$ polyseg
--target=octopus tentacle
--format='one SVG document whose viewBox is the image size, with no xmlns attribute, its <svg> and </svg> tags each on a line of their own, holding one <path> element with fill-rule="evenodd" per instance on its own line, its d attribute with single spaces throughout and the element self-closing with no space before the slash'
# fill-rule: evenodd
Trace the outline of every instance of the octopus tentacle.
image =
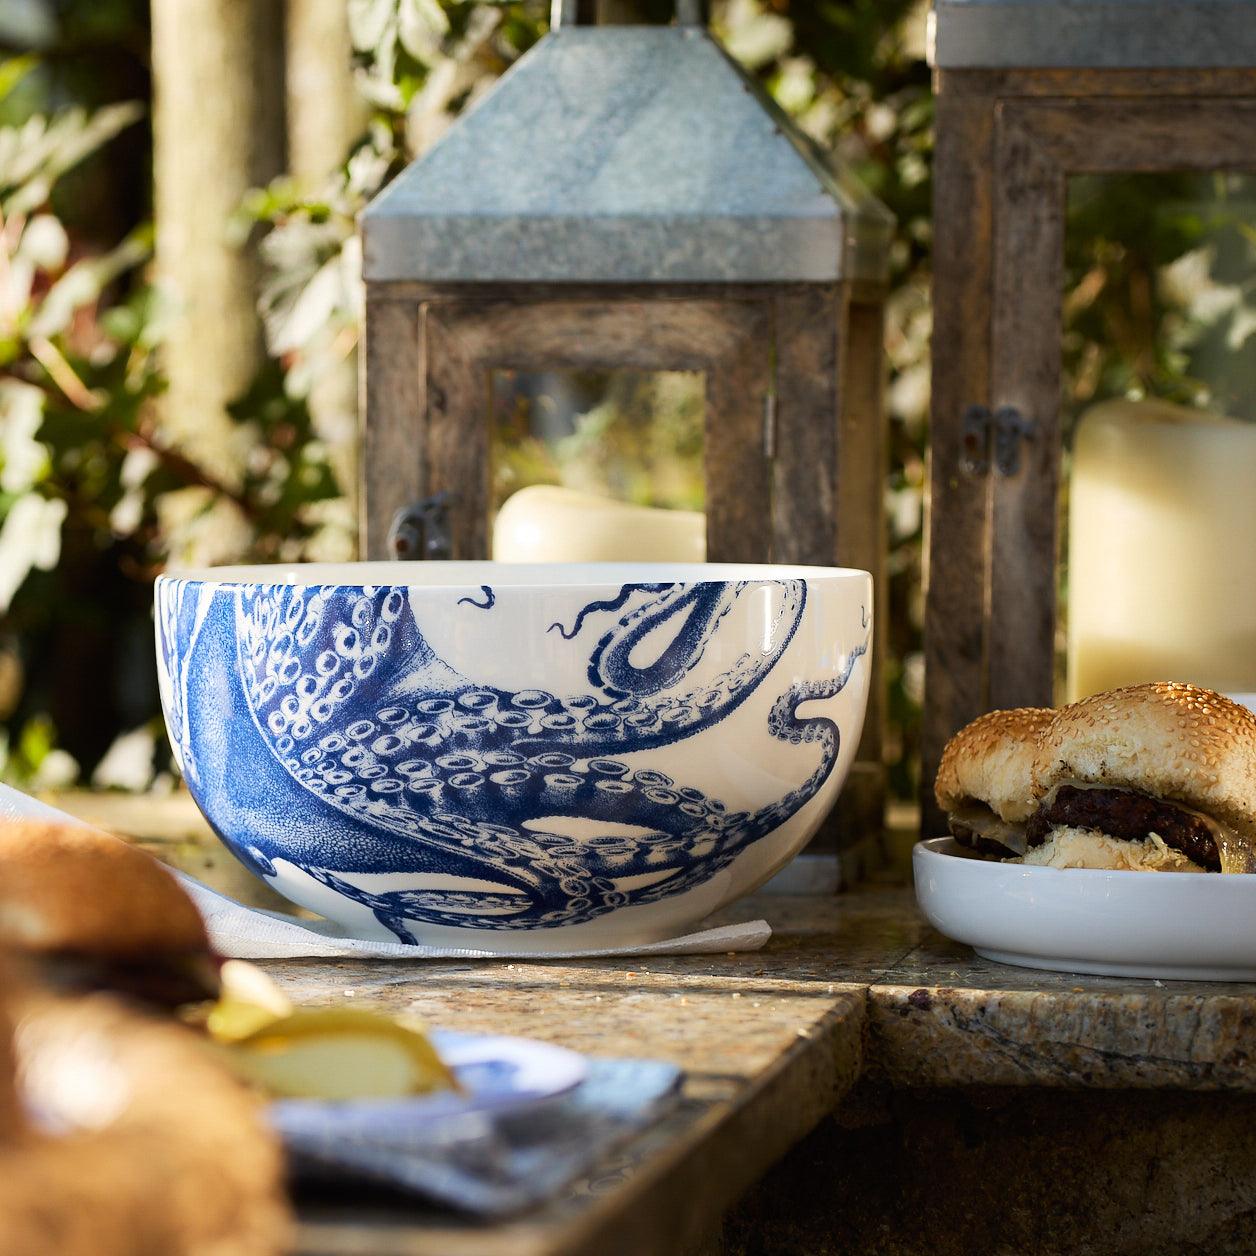
<svg viewBox="0 0 1256 1256">
<path fill-rule="evenodd" d="M 591 615 L 603 612 L 611 612 L 621 609 L 633 595 L 639 592 L 659 592 L 673 587 L 665 584 L 624 584 L 616 598 L 594 601 L 585 605 L 578 613 L 572 628 L 567 631 L 560 622 L 551 623 L 548 632 L 557 630 L 564 640 L 573 640 L 582 631 L 586 619 Z"/>
<path fill-rule="evenodd" d="M 694 887 L 805 805 L 832 771 L 840 745 L 837 726 L 825 717 L 799 718 L 799 705 L 840 693 L 867 644 L 852 652 L 841 675 L 829 681 L 796 683 L 772 705 L 767 727 L 775 739 L 821 746 L 821 761 L 804 785 L 756 812 L 730 812 L 721 801 L 649 769 L 635 769 L 616 756 L 674 742 L 719 722 L 758 688 L 794 637 L 807 601 L 804 581 L 782 581 L 771 645 L 689 692 L 677 692 L 679 682 L 695 668 L 720 623 L 750 584 L 624 585 L 617 598 L 587 604 L 563 639 L 579 637 L 589 616 L 631 608 L 600 638 L 588 657 L 593 694 L 569 696 L 479 686 L 439 663 L 399 589 L 275 586 L 240 592 L 236 615 L 237 658 L 249 711 L 261 738 L 291 778 L 328 805 L 397 840 L 456 857 L 459 867 L 482 867 L 501 892 L 424 888 L 373 892 L 353 883 L 348 872 L 312 867 L 309 873 L 333 890 L 368 907 L 396 936 L 412 941 L 406 921 L 436 924 L 508 929 L 581 923 L 623 905 L 653 902 Z M 440 664 L 444 688 L 422 688 L 419 700 L 389 697 L 397 651 L 412 664 L 411 672 Z M 648 665 L 631 661 L 643 641 L 653 633 L 671 634 Z M 568 836 L 569 821 L 607 823 L 604 836 Z M 489 590 L 477 610 L 492 610 Z M 394 665 L 378 667 L 386 653 Z"/>
</svg>

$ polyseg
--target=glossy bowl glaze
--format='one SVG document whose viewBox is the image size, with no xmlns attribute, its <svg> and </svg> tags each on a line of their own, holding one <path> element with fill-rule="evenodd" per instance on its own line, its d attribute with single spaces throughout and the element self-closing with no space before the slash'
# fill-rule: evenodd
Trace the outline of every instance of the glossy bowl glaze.
<svg viewBox="0 0 1256 1256">
<path fill-rule="evenodd" d="M 1000 862 L 976 857 L 949 837 L 918 842 L 912 852 L 916 895 L 923 914 L 940 933 L 973 947 L 978 955 L 1001 963 L 1065 972 L 1172 980 L 1256 981 L 1256 875 L 1063 868 Z"/>
<path fill-rule="evenodd" d="M 831 807 L 859 742 L 869 686 L 872 592 L 868 574 L 840 569 L 666 564 L 528 566 L 485 563 L 372 563 L 211 569 L 158 580 L 156 599 L 157 655 L 168 732 L 183 774 L 201 810 L 231 851 L 282 894 L 365 937 L 538 952 L 624 945 L 673 936 L 761 883 L 799 851 Z"/>
</svg>

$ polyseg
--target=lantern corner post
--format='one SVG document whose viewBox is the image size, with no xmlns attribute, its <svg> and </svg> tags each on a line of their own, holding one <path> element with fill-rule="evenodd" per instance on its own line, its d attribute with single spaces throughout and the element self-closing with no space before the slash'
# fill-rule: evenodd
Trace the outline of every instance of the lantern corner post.
<svg viewBox="0 0 1256 1256">
<path fill-rule="evenodd" d="M 883 495 L 889 469 L 888 417 L 885 399 L 887 361 L 884 353 L 886 282 L 853 282 L 840 304 L 842 341 L 839 398 L 836 561 L 841 565 L 868 571 L 873 576 L 872 678 L 864 726 L 851 777 L 837 808 L 839 832 L 859 834 L 855 843 L 839 840 L 843 884 L 862 880 L 865 864 L 884 860 L 888 775 L 885 761 L 886 661 L 889 638 L 888 531 Z"/>
<path fill-rule="evenodd" d="M 775 359 L 771 537 L 773 562 L 809 565 L 840 565 L 866 570 L 873 576 L 875 599 L 872 686 L 858 754 L 835 807 L 809 848 L 812 853 L 837 857 L 840 884 L 850 884 L 883 859 L 886 776 L 883 755 L 885 604 L 885 523 L 882 496 L 887 458 L 883 350 L 885 283 L 862 279 L 780 286 L 773 296 Z"/>
<path fill-rule="evenodd" d="M 359 357 L 359 412 L 361 416 L 359 484 L 359 553 L 362 558 L 374 560 L 392 558 L 388 537 L 395 517 L 425 494 L 424 466 L 427 442 L 426 372 L 422 308 L 416 299 L 369 281 L 366 286 L 365 317 L 362 348 Z"/>
<path fill-rule="evenodd" d="M 925 694 L 921 741 L 921 831 L 937 832 L 941 818 L 933 799 L 932 784 L 944 744 L 951 734 L 985 709 L 989 560 L 989 472 L 980 443 L 975 448 L 970 417 L 989 407 L 991 396 L 992 299 L 994 292 L 995 137 L 998 97 L 968 86 L 962 73 L 938 73 L 934 174 L 934 244 L 932 366 L 929 472 L 925 536 Z"/>
</svg>

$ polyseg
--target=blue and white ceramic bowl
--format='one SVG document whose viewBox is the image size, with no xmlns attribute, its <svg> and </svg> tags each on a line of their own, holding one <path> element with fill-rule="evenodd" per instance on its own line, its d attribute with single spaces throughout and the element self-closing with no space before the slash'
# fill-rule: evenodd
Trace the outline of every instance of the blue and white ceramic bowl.
<svg viewBox="0 0 1256 1256">
<path fill-rule="evenodd" d="M 282 894 L 366 937 L 519 952 L 622 946 L 673 936 L 767 880 L 803 846 L 834 802 L 858 745 L 869 687 L 872 591 L 867 573 L 826 568 L 725 565 L 622 564 L 534 566 L 435 562 L 221 568 L 159 579 L 156 597 L 157 655 L 168 732 L 186 781 L 206 818 L 237 857 Z"/>
</svg>

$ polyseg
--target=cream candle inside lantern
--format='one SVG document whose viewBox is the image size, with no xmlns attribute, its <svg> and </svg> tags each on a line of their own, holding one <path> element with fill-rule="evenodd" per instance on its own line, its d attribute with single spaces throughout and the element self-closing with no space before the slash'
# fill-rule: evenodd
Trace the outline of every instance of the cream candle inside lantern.
<svg viewBox="0 0 1256 1256">
<path fill-rule="evenodd" d="M 1115 686 L 1162 679 L 1185 680 L 1230 693 L 1256 692 L 1256 425 L 1156 401 L 1118 401 L 1095 406 L 1080 420 L 1075 441 L 1070 496 L 1068 620 L 1068 695 L 1071 700 Z"/>
<path fill-rule="evenodd" d="M 556 486 L 530 486 L 511 494 L 498 513 L 493 529 L 493 556 L 496 561 L 521 562 L 667 561 L 702 562 L 706 556 L 706 518 L 702 512 L 645 507 Z"/>
</svg>

